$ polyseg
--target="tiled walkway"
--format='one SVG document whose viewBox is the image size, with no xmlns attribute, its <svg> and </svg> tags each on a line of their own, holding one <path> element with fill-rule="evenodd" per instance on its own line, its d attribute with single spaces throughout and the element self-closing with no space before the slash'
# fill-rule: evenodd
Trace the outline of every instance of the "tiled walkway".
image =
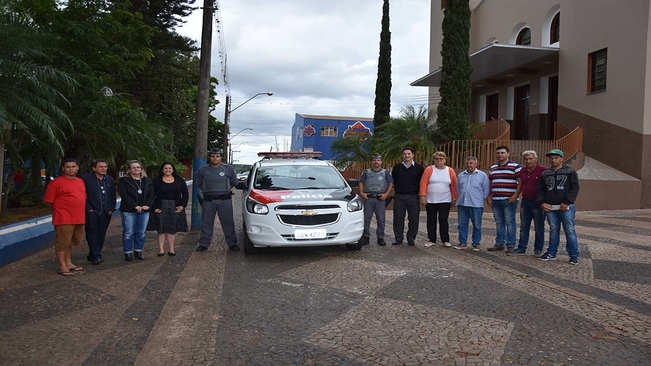
<svg viewBox="0 0 651 366">
<path fill-rule="evenodd" d="M 73 258 L 85 270 L 68 279 L 58 275 L 52 248 L 0 269 L 0 365 L 305 365 L 442 365 L 553 364 L 650 365 L 651 349 L 651 210 L 630 211 L 577 213 L 577 225 L 581 254 L 579 266 L 570 266 L 563 247 L 556 262 L 542 262 L 530 256 L 512 256 L 484 250 L 494 241 L 494 224 L 490 212 L 484 213 L 484 238 L 481 252 L 463 251 L 437 246 L 426 248 L 425 213 L 421 213 L 420 236 L 415 248 L 406 245 L 378 247 L 372 235 L 371 244 L 356 252 L 337 247 L 264 250 L 253 256 L 227 251 L 221 237 L 216 236 L 209 252 L 193 252 L 198 232 L 181 235 L 177 257 L 156 257 L 155 233 L 148 233 L 145 262 L 124 263 L 121 251 L 119 220 L 112 222 L 102 265 L 94 266 L 85 261 L 85 248 L 74 251 Z M 450 217 L 452 237 L 456 242 L 456 215 Z M 390 219 L 386 232 L 392 233 Z"/>
</svg>

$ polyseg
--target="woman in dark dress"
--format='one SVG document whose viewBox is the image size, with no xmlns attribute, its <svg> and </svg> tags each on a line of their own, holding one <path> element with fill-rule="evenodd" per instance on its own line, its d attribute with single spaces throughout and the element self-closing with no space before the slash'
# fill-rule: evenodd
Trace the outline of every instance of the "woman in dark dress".
<svg viewBox="0 0 651 366">
<path fill-rule="evenodd" d="M 154 205 L 147 229 L 158 232 L 159 257 L 165 255 L 164 245 L 167 240 L 169 247 L 168 256 L 175 256 L 175 241 L 176 233 L 188 231 L 187 219 L 185 209 L 188 202 L 188 189 L 185 181 L 181 176 L 177 174 L 174 165 L 168 162 L 164 162 L 160 168 L 160 175 L 153 181 L 154 193 Z"/>
</svg>

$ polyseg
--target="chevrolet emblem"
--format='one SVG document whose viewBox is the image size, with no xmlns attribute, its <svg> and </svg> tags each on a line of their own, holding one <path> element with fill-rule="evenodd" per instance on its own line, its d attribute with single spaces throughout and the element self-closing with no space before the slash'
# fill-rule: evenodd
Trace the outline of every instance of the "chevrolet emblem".
<svg viewBox="0 0 651 366">
<path fill-rule="evenodd" d="M 302 215 L 308 216 L 312 216 L 317 214 L 317 212 L 312 210 L 307 210 L 302 212 Z"/>
</svg>

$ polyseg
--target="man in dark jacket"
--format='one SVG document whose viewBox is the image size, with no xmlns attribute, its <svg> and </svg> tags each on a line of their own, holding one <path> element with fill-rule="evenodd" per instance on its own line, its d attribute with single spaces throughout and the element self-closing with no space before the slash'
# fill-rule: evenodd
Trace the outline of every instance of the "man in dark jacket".
<svg viewBox="0 0 651 366">
<path fill-rule="evenodd" d="M 560 226 L 562 223 L 566 238 L 566 249 L 570 257 L 569 263 L 573 265 L 578 264 L 579 249 L 577 237 L 575 231 L 575 211 L 574 204 L 579 192 L 578 174 L 570 167 L 563 165 L 564 153 L 558 149 L 553 149 L 547 153 L 551 167 L 542 173 L 537 186 L 537 200 L 542 210 L 546 212 L 547 219 L 550 226 L 550 235 L 548 251 L 538 259 L 545 261 L 555 260 L 560 242 Z"/>
<path fill-rule="evenodd" d="M 86 221 L 85 228 L 86 238 L 89 248 L 89 253 L 86 259 L 95 265 L 102 264 L 102 251 L 108 226 L 116 205 L 116 186 L 113 178 L 107 174 L 107 170 L 108 166 L 106 160 L 100 159 L 93 160 L 92 172 L 85 175 L 82 178 L 85 184 L 87 197 L 85 210 L 86 214 Z"/>
<path fill-rule="evenodd" d="M 399 245 L 403 242 L 404 236 L 404 222 L 406 214 L 408 215 L 408 223 L 407 240 L 409 246 L 414 246 L 418 231 L 420 208 L 419 196 L 420 180 L 424 172 L 423 166 L 413 161 L 414 155 L 414 150 L 410 147 L 404 147 L 402 150 L 403 161 L 395 165 L 392 170 L 392 175 L 394 182 L 394 187 L 395 193 L 393 211 L 393 227 L 395 239 L 392 245 Z"/>
</svg>

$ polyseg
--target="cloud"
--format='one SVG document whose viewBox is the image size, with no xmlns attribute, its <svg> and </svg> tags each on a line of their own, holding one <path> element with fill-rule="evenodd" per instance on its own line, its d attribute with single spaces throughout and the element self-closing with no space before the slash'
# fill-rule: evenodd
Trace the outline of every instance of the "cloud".
<svg viewBox="0 0 651 366">
<path fill-rule="evenodd" d="M 233 157 L 243 163 L 258 161 L 257 152 L 288 148 L 295 113 L 329 115 L 373 117 L 374 98 L 382 12 L 382 1 L 355 0 L 339 1 L 305 0 L 284 0 L 266 1 L 241 0 L 237 1 L 221 1 L 221 35 L 226 46 L 227 61 L 232 109 L 257 93 L 272 91 L 274 96 L 259 96 L 231 114 L 231 130 L 233 135 L 245 127 L 253 128 L 232 139 L 231 145 L 236 147 Z M 396 115 L 405 104 L 420 105 L 426 100 L 427 89 L 411 87 L 409 83 L 428 73 L 430 0 L 395 0 L 391 2 L 390 15 L 392 46 L 392 115 Z M 194 39 L 200 40 L 201 28 L 201 10 L 192 15 L 180 32 Z M 222 82 L 218 34 L 213 34 L 212 74 Z M 223 107 L 214 114 L 223 121 Z M 218 97 L 224 102 L 224 90 L 220 88 Z"/>
</svg>

